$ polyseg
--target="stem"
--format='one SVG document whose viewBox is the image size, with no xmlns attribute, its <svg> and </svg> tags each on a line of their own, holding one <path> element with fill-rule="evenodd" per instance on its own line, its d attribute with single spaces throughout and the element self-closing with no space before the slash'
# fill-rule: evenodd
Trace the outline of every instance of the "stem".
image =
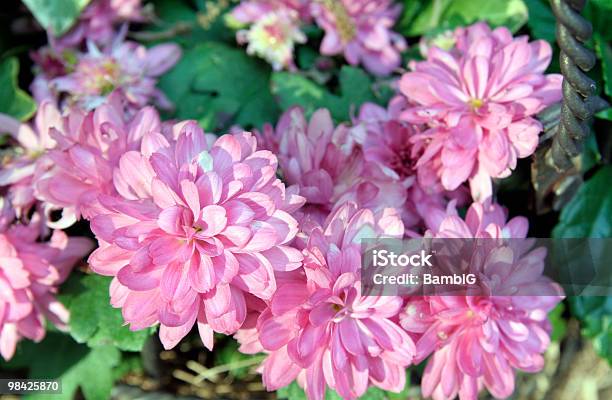
<svg viewBox="0 0 612 400">
<path fill-rule="evenodd" d="M 256 356 L 243 360 L 241 360 L 214 367 L 209 369 L 196 362 L 191 361 L 187 363 L 187 367 L 199 374 L 193 379 L 196 384 L 201 382 L 204 380 L 208 380 L 212 381 L 218 374 L 258 364 L 265 359 L 266 355 L 259 355 L 261 356 Z"/>
<path fill-rule="evenodd" d="M 129 35 L 130 37 L 139 41 L 153 41 L 171 39 L 178 35 L 189 33 L 193 28 L 194 23 L 184 22 L 178 22 L 164 31 L 150 31 L 130 32 Z"/>
</svg>

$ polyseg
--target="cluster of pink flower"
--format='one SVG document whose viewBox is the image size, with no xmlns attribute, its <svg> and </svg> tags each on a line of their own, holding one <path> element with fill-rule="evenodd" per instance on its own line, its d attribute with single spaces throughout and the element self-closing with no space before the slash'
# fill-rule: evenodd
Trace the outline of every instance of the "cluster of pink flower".
<svg viewBox="0 0 612 400">
<path fill-rule="evenodd" d="M 177 62 L 181 55 L 180 47 L 175 44 L 161 44 L 148 48 L 137 43 L 125 40 L 128 26 L 127 22 L 144 20 L 140 0 L 96 0 L 91 3 L 82 14 L 77 25 L 62 37 L 56 38 L 49 32 L 50 44 L 31 54 L 37 66 L 37 75 L 30 88 L 37 102 L 48 100 L 67 106 L 76 106 L 83 109 L 90 110 L 104 103 L 109 94 L 115 90 L 120 90 L 128 101 L 133 112 L 152 102 L 161 108 L 171 108 L 172 104 L 166 98 L 160 90 L 156 89 L 156 78 L 172 67 Z M 124 23 L 119 29 L 115 27 L 120 23 Z"/>
<path fill-rule="evenodd" d="M 532 114 L 560 97 L 559 78 L 542 74 L 551 58 L 547 44 L 514 37 L 506 30 L 477 25 L 454 32 L 455 45 L 447 51 L 436 46 L 400 80 L 401 93 L 385 107 L 364 103 L 352 123 L 335 125 L 328 110 L 319 109 L 308 118 L 299 107 L 288 109 L 276 124 L 253 134 L 241 131 L 217 137 L 206 133 L 193 121 L 162 123 L 155 108 L 145 106 L 155 93 L 153 78 L 169 67 L 179 54 L 172 44 L 146 49 L 113 42 L 104 53 L 90 40 L 88 55 L 80 54 L 68 75 L 50 72 L 53 58 L 38 58 L 50 62 L 38 83 L 69 93 L 64 115 L 58 111 L 56 95 L 41 102 L 33 128 L 2 115 L 0 120 L 17 144 L 0 171 L 4 210 L 12 206 L 26 226 L 15 221 L 9 210 L 0 214 L 0 351 L 9 359 L 20 336 L 41 340 L 43 314 L 61 326 L 66 313 L 51 296 L 71 266 L 90 249 L 87 242 L 54 232 L 49 243 L 35 242 L 45 226 L 65 228 L 81 217 L 88 220 L 99 244 L 88 260 L 93 272 L 113 277 L 110 289 L 111 301 L 134 331 L 159 324 L 162 344 L 171 349 L 197 325 L 203 344 L 212 350 L 214 333 L 235 335 L 244 353 L 267 353 L 261 369 L 266 387 L 273 391 L 297 380 L 311 399 L 324 399 L 328 387 L 347 399 L 356 399 L 371 386 L 398 392 L 405 386 L 405 368 L 432 355 L 423 377 L 423 394 L 438 399 L 475 399 L 484 386 L 496 397 L 508 397 L 513 390 L 515 369 L 531 372 L 541 369 L 550 329 L 546 314 L 563 298 L 555 285 L 542 276 L 544 254 L 538 250 L 507 252 L 488 259 L 496 268 L 480 267 L 483 276 L 492 271 L 516 285 L 532 285 L 547 296 L 375 296 L 362 293 L 360 239 L 384 237 L 526 238 L 528 222 L 522 218 L 507 219 L 504 209 L 491 201 L 490 179 L 507 175 L 518 159 L 533 153 L 541 127 Z M 332 54 L 343 52 L 350 63 L 361 62 L 374 72 L 386 73 L 399 64 L 397 48 L 403 42 L 388 30 L 397 14 L 390 1 L 254 1 L 243 2 L 234 12 L 235 17 L 254 24 L 247 36 L 251 46 L 258 34 L 301 34 L 274 21 L 279 12 L 289 12 L 297 22 L 313 17 L 326 31 L 322 52 Z M 92 29 L 108 19 L 90 11 L 75 31 Z M 125 10 L 118 1 L 101 1 L 90 6 L 94 10 Z M 455 206 L 469 203 L 468 178 L 474 199 L 464 220 L 459 217 Z M 52 222 L 50 212 L 62 210 L 62 219 Z M 284 57 L 279 65 L 291 64 Z M 69 58 L 63 56 L 60 70 Z"/>
<path fill-rule="evenodd" d="M 543 75 L 550 62 L 553 50 L 546 41 L 529 42 L 526 36 L 514 38 L 507 28 L 501 27 L 492 31 L 484 22 L 469 27 L 456 29 L 451 38 L 452 48 L 445 50 L 433 45 L 426 50 L 425 61 L 411 63 L 411 72 L 402 75 L 399 88 L 413 106 L 402 113 L 401 119 L 426 128 L 412 140 L 424 149 L 417 162 L 419 179 L 424 187 L 440 182 L 446 190 L 454 190 L 468 179 L 474 200 L 482 200 L 492 195 L 491 178 L 508 177 L 518 160 L 535 152 L 542 126 L 533 116 L 547 106 L 561 100 L 561 76 L 556 74 Z"/>
<path fill-rule="evenodd" d="M 249 25 L 248 29 L 239 30 L 237 37 L 239 43 L 248 43 L 247 51 L 265 59 L 276 69 L 294 68 L 293 58 L 294 44 L 306 42 L 306 36 L 300 29 L 302 25 L 315 22 L 325 33 L 320 49 L 321 54 L 330 56 L 342 54 L 348 63 L 352 65 L 361 64 L 372 73 L 379 75 L 387 75 L 401 65 L 400 53 L 407 47 L 404 38 L 391 30 L 401 12 L 401 6 L 389 0 L 246 0 L 234 9 L 231 16 L 235 24 Z"/>
<path fill-rule="evenodd" d="M 113 171 L 120 156 L 127 151 L 140 148 L 146 124 L 161 126 L 156 111 L 143 107 L 153 100 L 164 107 L 170 104 L 155 87 L 155 78 L 175 64 L 180 54 L 180 48 L 173 44 L 159 45 L 148 49 L 135 43 L 124 41 L 127 25 L 117 30 L 119 23 L 143 20 L 140 0 L 95 0 L 86 8 L 76 26 L 65 35 L 56 38 L 49 31 L 50 45 L 32 55 L 39 71 L 31 87 L 39 106 L 32 127 L 0 113 L 0 124 L 4 133 L 8 133 L 10 147 L 2 151 L 0 182 L 0 354 L 6 359 L 12 358 L 17 342 L 24 337 L 40 342 L 45 332 L 45 316 L 60 329 L 65 329 L 68 316 L 67 310 L 54 297 L 59 284 L 65 280 L 72 267 L 92 250 L 92 244 L 86 238 L 69 238 L 60 230 L 73 224 L 79 216 L 90 217 L 98 207 L 98 194 L 112 192 Z M 52 213 L 59 210 L 63 213 L 59 220 L 52 220 Z M 98 106 L 95 112 L 86 111 Z M 81 52 L 85 45 L 88 52 Z"/>
</svg>

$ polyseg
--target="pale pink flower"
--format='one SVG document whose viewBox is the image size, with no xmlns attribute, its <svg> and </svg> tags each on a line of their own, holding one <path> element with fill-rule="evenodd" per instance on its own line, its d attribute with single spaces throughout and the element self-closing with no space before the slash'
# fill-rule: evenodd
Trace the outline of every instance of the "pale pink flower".
<svg viewBox="0 0 612 400">
<path fill-rule="evenodd" d="M 299 193 L 306 198 L 307 204 L 303 211 L 309 217 L 321 223 L 334 207 L 346 201 L 353 201 L 358 203 L 360 207 L 369 208 L 376 211 L 386 207 L 401 207 L 405 199 L 404 191 L 391 181 L 375 181 L 367 177 L 363 153 L 359 144 L 363 139 L 365 132 L 361 129 L 354 129 L 342 124 L 335 127 L 328 109 L 315 110 L 308 123 L 301 108 L 293 107 L 282 115 L 275 129 L 270 125 L 264 126 L 263 133 L 259 135 L 261 144 L 278 156 L 280 169 L 285 183 L 299 186 Z"/>
<path fill-rule="evenodd" d="M 424 151 L 424 145 L 420 142 L 414 143 L 411 139 L 419 132 L 416 127 L 400 120 L 399 115 L 406 105 L 405 98 L 396 95 L 390 102 L 387 109 L 372 103 L 366 103 L 362 105 L 355 123 L 363 125 L 367 131 L 363 145 L 364 158 L 368 163 L 366 170 L 368 174 L 378 181 L 383 181 L 387 180 L 398 186 L 403 187 L 406 193 L 406 202 L 394 205 L 401 213 L 404 224 L 407 229 L 417 230 L 422 227 L 431 227 L 429 221 L 431 216 L 440 212 L 444 213 L 450 197 L 463 204 L 465 194 L 459 189 L 447 193 L 440 185 L 422 186 L 417 178 L 416 162 Z"/>
<path fill-rule="evenodd" d="M 251 55 L 254 54 L 264 59 L 271 64 L 274 70 L 290 69 L 291 70 L 295 69 L 294 60 L 294 48 L 296 43 L 306 43 L 306 37 L 299 27 L 299 21 L 296 13 L 290 10 L 280 10 L 267 13 L 250 26 L 248 30 L 244 29 L 237 32 L 237 41 L 241 44 L 247 44 L 247 53 Z"/>
<path fill-rule="evenodd" d="M 546 248 L 535 248 L 526 240 L 521 242 L 498 242 L 481 242 L 470 255 L 470 272 L 476 274 L 478 283 L 484 290 L 473 296 L 454 296 L 446 295 L 417 297 L 409 299 L 400 317 L 401 325 L 417 339 L 417 363 L 433 353 L 426 367 L 422 382 L 422 395 L 438 400 L 458 398 L 464 400 L 476 400 L 481 389 L 485 387 L 495 398 L 507 398 L 514 391 L 514 375 L 516 369 L 528 372 L 537 372 L 543 367 L 544 359 L 542 355 L 550 343 L 550 324 L 546 316 L 563 298 L 561 288 L 543 275 Z M 525 238 L 527 231 L 527 221 L 523 218 L 516 218 L 507 222 L 502 208 L 496 205 L 475 203 L 468 211 L 465 222 L 455 214 L 442 219 L 438 232 L 429 232 L 435 238 Z"/>
<path fill-rule="evenodd" d="M 49 133 L 52 127 L 61 128 L 63 124 L 61 114 L 51 102 L 43 102 L 39 106 L 32 125 L 25 124 L 5 114 L 0 114 L 0 125 L 3 131 L 10 135 L 9 144 L 14 144 L 1 156 L 0 187 L 6 187 L 8 200 L 16 212 L 18 218 L 27 214 L 36 201 L 33 184 L 34 176 L 40 173 L 46 168 L 45 163 L 40 161 L 45 152 L 55 147 L 55 142 Z"/>
<path fill-rule="evenodd" d="M 346 203 L 330 215 L 324 227 L 317 227 L 308 232 L 308 241 L 304 252 L 304 268 L 292 272 L 278 279 L 278 287 L 267 308 L 258 319 L 257 328 L 261 345 L 269 355 L 263 363 L 263 380 L 267 390 L 275 390 L 287 385 L 297 378 L 300 385 L 304 388 L 309 399 L 324 399 L 327 386 L 346 399 L 357 399 L 371 385 L 395 392 L 401 391 L 405 383 L 405 367 L 411 363 L 415 352 L 414 343 L 395 321 L 402 304 L 402 298 L 392 296 L 363 296 L 361 290 L 360 272 L 361 268 L 360 238 L 381 236 L 402 237 L 403 225 L 395 210 L 387 209 L 376 215 L 370 210 L 360 209 L 353 203 Z"/>
<path fill-rule="evenodd" d="M 211 140 L 193 120 L 175 125 L 179 138 L 168 142 L 163 135 L 153 133 L 145 141 L 158 144 L 150 153 L 128 151 L 122 155 L 114 172 L 114 184 L 117 194 L 100 198 L 105 210 L 93 217 L 91 226 L 101 245 L 90 257 L 90 266 L 98 273 L 115 277 L 110 289 L 112 306 L 122 308 L 123 317 L 133 331 L 160 323 L 160 336 L 165 348 L 172 348 L 197 324 L 203 343 L 210 349 L 213 345 L 213 332 L 234 334 L 246 320 L 247 310 L 245 296 L 249 294 L 264 300 L 270 299 L 276 289 L 274 271 L 296 270 L 301 264 L 302 254 L 288 245 L 297 233 L 297 222 L 290 214 L 304 202 L 302 198 L 286 193 L 284 185 L 276 178 L 277 160 L 270 151 L 256 151 L 256 140 L 251 134 L 244 132 Z"/>
<path fill-rule="evenodd" d="M 67 48 L 80 46 L 84 41 L 88 40 L 100 44 L 106 44 L 112 41 L 115 31 L 115 27 L 119 24 L 127 22 L 141 22 L 145 20 L 142 8 L 141 0 L 93 0 L 80 15 L 77 24 L 70 31 L 58 38 L 51 37 L 51 41 L 56 48 L 61 50 Z"/>
<path fill-rule="evenodd" d="M 177 62 L 181 55 L 181 50 L 178 45 L 169 43 L 158 45 L 148 48 L 134 42 L 124 41 L 124 33 L 119 34 L 114 41 L 100 49 L 92 42 L 88 42 L 88 52 L 75 55 L 77 59 L 69 74 L 49 79 L 50 90 L 60 95 L 66 95 L 68 105 L 76 104 L 86 110 L 91 110 L 103 103 L 109 94 L 118 89 L 123 93 L 132 109 L 137 110 L 148 104 L 154 103 L 162 108 L 171 108 L 171 104 L 162 92 L 156 88 L 157 78 L 172 67 Z"/>
<path fill-rule="evenodd" d="M 238 43 L 247 45 L 247 52 L 258 56 L 269 62 L 275 70 L 288 69 L 295 69 L 293 58 L 295 43 L 306 43 L 306 36 L 300 29 L 302 24 L 310 19 L 309 0 L 251 0 L 241 2 L 229 15 L 232 21 L 241 26 L 248 25 L 247 29 L 240 29 L 236 36 Z"/>
<path fill-rule="evenodd" d="M 400 90 L 414 105 L 401 115 L 408 122 L 425 125 L 427 129 L 413 140 L 425 142 L 426 149 L 417 164 L 417 168 L 425 170 L 421 176 L 429 178 L 425 186 L 432 184 L 432 178 L 439 179 L 446 190 L 453 190 L 469 179 L 473 197 L 479 201 L 491 196 L 491 178 L 506 178 L 516 165 L 517 159 L 531 155 L 535 149 L 543 126 L 532 116 L 547 106 L 561 100 L 561 76 L 555 74 L 545 75 L 544 71 L 550 63 L 552 52 L 550 45 L 544 41 L 529 42 L 526 36 L 513 38 L 508 28 L 502 27 L 492 30 L 484 23 L 478 23 L 467 28 L 455 30 L 456 46 L 447 51 L 435 46 L 429 47 L 426 61 L 411 63 L 412 72 L 403 75 L 400 82 Z"/>
<path fill-rule="evenodd" d="M 50 138 L 56 142 L 56 146 L 45 154 L 40 160 L 50 167 L 35 178 L 36 197 L 51 208 L 63 210 L 63 218 L 50 226 L 63 227 L 69 226 L 82 216 L 88 219 L 94 216 L 96 211 L 100 206 L 98 199 L 101 194 L 116 194 L 113 182 L 113 171 L 119 164 L 120 157 L 127 151 L 137 150 L 145 152 L 149 151 L 150 143 L 142 141 L 145 134 L 163 132 L 158 113 L 152 107 L 145 107 L 132 118 L 128 118 L 123 103 L 123 97 L 116 93 L 108 97 L 107 103 L 86 114 L 76 109 L 71 110 L 61 123 L 50 130 Z"/>
<path fill-rule="evenodd" d="M 326 33 L 320 48 L 321 54 L 328 55 L 343 54 L 349 64 L 354 65 L 362 63 L 367 70 L 378 75 L 387 75 L 401 65 L 401 53 L 406 47 L 405 41 L 401 35 L 391 30 L 401 12 L 401 5 L 397 4 L 390 0 L 313 0 L 312 5 L 312 14 L 316 22 Z"/>
<path fill-rule="evenodd" d="M 41 221 L 35 213 L 28 225 L 12 224 L 12 211 L 6 200 L 0 197 L 0 293 L 0 353 L 5 360 L 12 358 L 17 344 L 23 337 L 38 342 L 45 337 L 45 320 L 47 319 L 60 329 L 67 329 L 68 311 L 56 298 L 57 288 L 67 277 L 74 264 L 91 250 L 93 244 L 86 238 L 67 237 L 62 231 L 54 231 L 48 243 L 38 241 Z"/>
</svg>

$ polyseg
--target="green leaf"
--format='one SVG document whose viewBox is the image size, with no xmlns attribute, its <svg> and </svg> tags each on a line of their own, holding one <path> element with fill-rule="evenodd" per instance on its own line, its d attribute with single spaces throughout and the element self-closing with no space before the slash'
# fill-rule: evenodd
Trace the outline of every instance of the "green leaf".
<svg viewBox="0 0 612 400">
<path fill-rule="evenodd" d="M 612 121 L 612 108 L 608 108 L 596 114 L 596 117 L 602 119 L 609 120 L 607 121 Z"/>
<path fill-rule="evenodd" d="M 281 388 L 277 390 L 277 396 L 279 399 L 302 400 L 307 400 L 305 393 L 295 381 L 289 385 L 285 387 Z"/>
<path fill-rule="evenodd" d="M 589 135 L 585 140 L 581 156 L 581 171 L 586 172 L 598 165 L 601 161 L 601 155 L 597 141 L 595 135 Z"/>
<path fill-rule="evenodd" d="M 60 36 L 69 30 L 78 18 L 80 14 L 90 0 L 23 0 L 23 1 L 43 28 L 50 30 L 56 36 Z"/>
<path fill-rule="evenodd" d="M 567 328 L 567 324 L 563 317 L 563 313 L 565 309 L 564 303 L 559 303 L 549 314 L 548 316 L 552 326 L 551 341 L 558 341 L 562 340 L 565 336 Z"/>
<path fill-rule="evenodd" d="M 358 68 L 345 66 L 341 69 L 339 78 L 340 84 L 340 94 L 330 93 L 326 88 L 315 83 L 302 75 L 286 72 L 277 72 L 272 75 L 272 91 L 277 97 L 283 111 L 295 105 L 303 107 L 307 116 L 319 108 L 328 108 L 336 121 L 348 121 L 352 112 L 357 112 L 360 105 L 365 102 L 377 101 L 371 89 L 372 82 L 368 75 Z"/>
<path fill-rule="evenodd" d="M 590 1 L 598 6 L 598 7 L 609 10 L 612 10 L 612 0 L 592 0 Z"/>
<path fill-rule="evenodd" d="M 137 33 L 136 38 L 145 38 L 149 36 L 155 38 L 154 42 L 167 42 L 169 37 L 174 41 L 187 48 L 191 48 L 206 41 L 228 41 L 235 42 L 235 33 L 227 27 L 223 17 L 225 10 L 221 2 L 208 1 L 203 9 L 198 9 L 187 1 L 165 0 L 156 0 L 152 2 L 156 15 L 160 18 L 155 25 L 148 25 L 145 29 L 151 29 L 152 35 L 147 32 L 143 34 Z"/>
<path fill-rule="evenodd" d="M 612 166 L 608 165 L 603 167 L 581 187 L 575 196 L 563 209 L 561 213 L 559 222 L 553 231 L 553 237 L 558 238 L 612 237 L 612 184 Z"/>
<path fill-rule="evenodd" d="M 215 365 L 219 366 L 220 365 L 235 364 L 249 359 L 253 357 L 253 355 L 245 354 L 238 351 L 238 344 L 232 340 L 231 341 L 227 341 L 215 350 Z M 227 372 L 231 377 L 239 379 L 244 378 L 249 372 L 249 365 L 244 367 L 231 369 Z"/>
<path fill-rule="evenodd" d="M 612 297 L 596 296 L 581 296 L 570 298 L 571 309 L 573 314 L 580 319 L 583 327 L 582 333 L 585 336 L 593 339 L 593 344 L 596 351 L 612 365 Z"/>
<path fill-rule="evenodd" d="M 600 35 L 595 35 L 595 47 L 597 55 L 601 62 L 603 74 L 604 86 L 604 91 L 607 95 L 612 97 L 612 47 L 609 42 L 605 41 Z"/>
<path fill-rule="evenodd" d="M 493 26 L 506 26 L 515 33 L 528 21 L 528 10 L 523 0 L 507 0 L 502 2 L 487 0 L 430 0 L 425 7 L 420 10 L 417 17 L 412 21 L 404 33 L 409 36 L 417 36 L 429 33 L 436 29 L 451 29 L 461 25 L 465 25 L 484 20 Z"/>
<path fill-rule="evenodd" d="M 208 42 L 186 51 L 178 65 L 160 79 L 159 86 L 176 106 L 175 117 L 181 119 L 196 119 L 206 131 L 214 131 L 229 128 L 230 124 L 238 124 L 245 128 L 259 127 L 265 123 L 274 121 L 278 115 L 278 108 L 270 92 L 269 85 L 270 74 L 268 66 L 259 60 L 247 56 L 242 49 L 235 49 L 219 43 Z"/>
<path fill-rule="evenodd" d="M 45 339 L 39 343 L 25 341 L 20 344 L 14 358 L 6 364 L 6 368 L 29 368 L 28 377 L 32 379 L 60 379 L 62 386 L 62 393 L 52 395 L 44 394 L 25 396 L 24 399 L 43 400 L 51 398 L 55 400 L 72 400 L 79 386 L 87 400 L 104 400 L 110 398 L 110 392 L 114 381 L 113 370 L 120 362 L 121 354 L 116 348 L 109 346 L 90 349 L 85 346 L 75 343 L 69 336 L 56 332 L 48 332 Z"/>
<path fill-rule="evenodd" d="M 36 112 L 36 104 L 28 94 L 19 88 L 17 79 L 19 70 L 19 63 L 17 59 L 11 57 L 0 63 L 0 112 L 6 114 L 10 115 L 17 119 L 24 121 L 29 119 Z"/>
<path fill-rule="evenodd" d="M 359 400 L 387 400 L 385 399 L 393 400 L 406 399 L 408 394 L 409 382 L 409 373 L 407 370 L 407 379 L 406 388 L 400 393 L 394 393 L 385 391 L 377 387 L 371 386 L 363 395 L 359 397 Z M 280 399 L 297 400 L 308 400 L 304 391 L 295 381 L 283 388 L 280 388 L 277 392 L 277 397 Z M 334 390 L 327 388 L 325 396 L 325 400 L 343 400 Z"/>
<path fill-rule="evenodd" d="M 556 19 L 552 11 L 548 1 L 538 0 L 524 0 L 528 10 L 529 17 L 527 23 L 531 31 L 534 38 L 546 40 L 551 43 L 557 42 L 555 33 L 556 25 Z"/>
<path fill-rule="evenodd" d="M 70 301 L 68 306 L 71 313 L 70 324 L 70 333 L 75 340 L 80 343 L 86 343 L 91 347 L 95 347 L 111 345 L 126 351 L 140 351 L 148 337 L 154 332 L 154 328 L 132 332 L 124 323 L 121 311 L 111 306 L 108 291 L 111 278 L 97 275 L 87 275 L 81 279 L 78 291 Z"/>
</svg>

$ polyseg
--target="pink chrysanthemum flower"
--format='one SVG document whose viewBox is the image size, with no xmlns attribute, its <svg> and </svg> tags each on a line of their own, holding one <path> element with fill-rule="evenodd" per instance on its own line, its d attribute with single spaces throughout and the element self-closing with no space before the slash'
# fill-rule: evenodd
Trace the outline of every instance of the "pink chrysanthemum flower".
<svg viewBox="0 0 612 400">
<path fill-rule="evenodd" d="M 455 32 L 456 44 L 449 52 L 433 46 L 428 49 L 426 61 L 411 63 L 412 72 L 404 74 L 400 82 L 400 90 L 414 106 L 403 113 L 403 118 L 409 122 L 426 125 L 427 129 L 414 140 L 424 142 L 426 149 L 417 164 L 426 187 L 433 184 L 431 178 L 436 177 L 447 190 L 454 190 L 469 178 L 474 200 L 483 200 L 491 195 L 491 178 L 505 178 L 516 165 L 517 159 L 526 157 L 534 152 L 543 126 L 532 116 L 547 106 L 561 99 L 561 75 L 544 75 L 552 55 L 551 46 L 545 41 L 528 42 L 527 36 L 513 38 L 508 28 L 502 27 L 492 30 L 484 23 L 478 23 L 468 28 L 460 28 Z"/>
<path fill-rule="evenodd" d="M 434 211 L 431 220 L 430 230 L 426 235 L 439 238 L 490 238 L 494 239 L 523 238 L 527 237 L 528 227 L 528 220 L 524 217 L 518 216 L 508 220 L 507 211 L 505 208 L 488 199 L 482 202 L 474 202 L 468 209 L 464 220 L 458 215 L 454 202 L 449 203 L 446 211 L 442 212 L 439 210 Z"/>
<path fill-rule="evenodd" d="M 62 231 L 54 231 L 49 242 L 38 242 L 41 221 L 36 214 L 28 225 L 12 224 L 12 217 L 10 207 L 0 196 L 0 353 L 5 360 L 11 359 L 18 343 L 24 337 L 38 342 L 45 337 L 45 318 L 61 329 L 67 329 L 68 311 L 55 297 L 57 286 L 65 280 L 74 264 L 91 250 L 93 244 L 86 238 L 67 237 Z"/>
<path fill-rule="evenodd" d="M 399 115 L 406 105 L 405 98 L 397 96 L 390 101 L 387 110 L 373 103 L 363 103 L 355 123 L 364 126 L 367 132 L 363 145 L 364 158 L 368 162 L 367 173 L 380 181 L 388 180 L 401 187 L 406 191 L 406 201 L 395 205 L 401 213 L 402 219 L 407 229 L 418 230 L 423 227 L 431 227 L 430 217 L 445 211 L 450 197 L 463 203 L 465 195 L 461 190 L 449 193 L 439 186 L 423 187 L 417 179 L 417 172 L 416 163 L 424 150 L 424 146 L 421 142 L 414 143 L 410 140 L 418 133 L 417 128 L 400 120 Z"/>
<path fill-rule="evenodd" d="M 310 9 L 311 0 L 244 0 L 231 11 L 231 17 L 240 23 L 245 24 L 249 24 L 254 23 L 268 13 L 280 10 L 290 10 L 296 13 L 299 19 L 304 22 L 308 22 L 311 20 Z"/>
<path fill-rule="evenodd" d="M 402 36 L 391 30 L 401 12 L 401 5 L 395 4 L 390 0 L 314 0 L 312 4 L 312 14 L 317 24 L 326 32 L 320 50 L 322 54 L 327 55 L 343 54 L 346 60 L 352 65 L 362 64 L 371 72 L 378 75 L 387 75 L 402 64 L 400 52 L 406 48 L 406 43 Z"/>
<path fill-rule="evenodd" d="M 116 26 L 121 23 L 128 22 L 139 22 L 145 19 L 143 13 L 141 0 L 94 0 L 85 9 L 81 14 L 77 23 L 71 30 L 59 38 L 51 39 L 55 48 L 60 49 L 79 47 L 86 40 L 92 41 L 98 44 L 106 44 L 112 41 Z"/>
<path fill-rule="evenodd" d="M 168 142 L 159 134 L 151 134 L 159 147 L 148 155 L 137 151 L 127 151 L 121 158 L 114 174 L 114 184 L 118 194 L 100 199 L 106 210 L 95 216 L 91 225 L 100 242 L 100 247 L 90 257 L 91 268 L 98 273 L 115 277 L 111 286 L 111 304 L 121 308 L 125 319 L 135 331 L 160 322 L 160 338 L 166 348 L 172 348 L 188 333 L 196 322 L 203 342 L 209 349 L 213 347 L 213 332 L 233 334 L 242 326 L 247 314 L 245 295 L 250 294 L 265 300 L 269 299 L 276 290 L 274 270 L 291 270 L 301 266 L 302 254 L 288 245 L 297 233 L 297 222 L 290 214 L 304 202 L 301 197 L 288 195 L 283 184 L 276 178 L 277 160 L 269 151 L 256 151 L 256 140 L 251 134 L 244 132 L 234 135 L 225 135 L 213 141 L 191 120 L 174 126 L 179 138 Z"/>
<path fill-rule="evenodd" d="M 180 47 L 175 44 L 162 44 L 147 48 L 134 42 L 124 41 L 124 33 L 120 33 L 113 42 L 100 49 L 92 42 L 88 42 L 88 53 L 78 53 L 73 67 L 68 75 L 56 77 L 48 81 L 51 91 L 68 97 L 66 102 L 70 105 L 75 103 L 85 110 L 91 110 L 103 103 L 109 94 L 119 88 L 134 111 L 148 104 L 154 103 L 163 108 L 170 108 L 171 104 L 162 92 L 155 87 L 158 77 L 169 69 L 177 62 L 181 55 Z"/>
<path fill-rule="evenodd" d="M 480 390 L 486 387 L 495 398 L 507 398 L 514 390 L 514 371 L 538 372 L 543 366 L 544 360 L 542 354 L 550 343 L 550 324 L 546 316 L 563 298 L 561 288 L 542 275 L 546 253 L 544 248 L 531 249 L 526 245 L 509 242 L 495 246 L 481 257 L 471 257 L 470 271 L 478 275 L 478 282 L 486 288 L 476 296 L 427 296 L 409 299 L 400 318 L 402 327 L 418 338 L 416 363 L 433 354 L 426 367 L 422 383 L 422 395 L 438 400 L 453 399 L 458 395 L 461 400 L 476 400 Z M 451 215 L 441 221 L 438 232 L 430 232 L 435 238 L 525 238 L 527 231 L 527 221 L 522 218 L 515 218 L 506 223 L 504 211 L 497 205 L 475 203 L 468 211 L 465 222 L 455 215 Z"/>
<path fill-rule="evenodd" d="M 1 153 L 0 187 L 6 187 L 8 200 L 15 210 L 18 218 L 26 215 L 36 201 L 33 185 L 34 177 L 45 169 L 44 162 L 40 162 L 40 157 L 55 146 L 55 142 L 50 135 L 50 128 L 54 127 L 59 128 L 63 125 L 61 114 L 51 102 L 43 102 L 39 107 L 32 127 L 4 114 L 0 114 L 0 125 L 4 131 L 10 135 L 9 144 L 14 141 L 16 145 Z"/>
<path fill-rule="evenodd" d="M 69 226 L 82 216 L 88 219 L 95 215 L 100 206 L 98 199 L 101 194 L 114 194 L 113 177 L 114 170 L 119 164 L 120 157 L 127 151 L 137 150 L 147 153 L 153 144 L 142 140 L 146 133 L 163 131 L 157 111 L 150 107 L 144 108 L 132 118 L 127 118 L 122 95 L 115 93 L 109 97 L 107 103 L 86 114 L 78 110 L 71 110 L 67 117 L 50 131 L 50 138 L 56 142 L 56 146 L 45 154 L 40 160 L 50 167 L 35 179 L 36 196 L 50 208 L 63 210 L 62 220 L 54 222 L 51 226 L 63 228 Z"/>
<path fill-rule="evenodd" d="M 402 298 L 393 296 L 363 296 L 361 290 L 360 271 L 361 267 L 360 238 L 377 236 L 402 237 L 403 225 L 395 210 L 387 209 L 377 215 L 366 209 L 358 209 L 354 203 L 346 203 L 330 215 L 324 227 L 317 227 L 308 233 L 309 237 L 304 253 L 304 268 L 279 278 L 278 288 L 268 307 L 261 315 L 257 324 L 260 343 L 269 354 L 262 366 L 264 384 L 269 391 L 289 385 L 295 378 L 305 390 L 309 399 L 325 399 L 326 386 L 332 388 L 345 399 L 355 399 L 363 394 L 370 385 L 397 392 L 402 390 L 405 383 L 405 367 L 410 364 L 415 353 L 414 343 L 395 321 L 402 304 Z"/>
<path fill-rule="evenodd" d="M 307 204 L 303 211 L 309 218 L 322 223 L 325 218 L 336 205 L 348 201 L 355 201 L 362 207 L 377 210 L 386 207 L 400 207 L 405 200 L 404 190 L 391 181 L 374 181 L 367 178 L 364 158 L 359 143 L 363 141 L 364 129 L 354 129 L 342 124 L 335 127 L 328 110 L 322 109 L 315 111 L 307 123 L 302 108 L 295 107 L 286 111 L 281 117 L 275 129 L 270 125 L 264 126 L 263 133 L 259 136 L 262 145 L 278 156 L 279 164 L 284 179 L 289 185 L 298 185 L 300 194 L 306 198 Z"/>
<path fill-rule="evenodd" d="M 231 23 L 236 23 L 240 25 L 251 25 L 246 29 L 242 29 L 237 32 L 237 41 L 242 44 L 247 44 L 247 52 L 258 56 L 269 62 L 275 70 L 288 69 L 294 69 L 294 47 L 296 43 L 302 43 L 306 42 L 306 36 L 300 29 L 303 22 L 309 20 L 309 1 L 303 0 L 245 0 L 231 11 Z"/>
</svg>

